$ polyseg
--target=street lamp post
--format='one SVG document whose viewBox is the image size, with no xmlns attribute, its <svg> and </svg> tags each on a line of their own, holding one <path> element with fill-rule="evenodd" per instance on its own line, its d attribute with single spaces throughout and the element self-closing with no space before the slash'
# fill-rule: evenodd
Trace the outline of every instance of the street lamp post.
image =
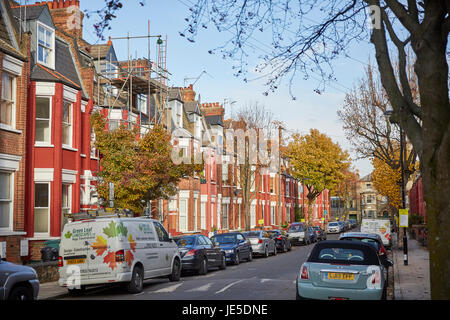
<svg viewBox="0 0 450 320">
<path fill-rule="evenodd" d="M 402 128 L 399 124 L 400 134 L 400 154 L 401 176 L 401 186 L 402 208 L 406 209 L 405 186 L 405 170 L 404 165 L 406 156 L 405 144 L 404 140 L 405 136 Z M 407 231 L 407 227 L 403 227 L 403 242 L 404 262 L 404 266 L 408 265 L 408 250 Z M 385 115 L 389 117 L 393 114 L 393 110 L 386 110 Z"/>
</svg>

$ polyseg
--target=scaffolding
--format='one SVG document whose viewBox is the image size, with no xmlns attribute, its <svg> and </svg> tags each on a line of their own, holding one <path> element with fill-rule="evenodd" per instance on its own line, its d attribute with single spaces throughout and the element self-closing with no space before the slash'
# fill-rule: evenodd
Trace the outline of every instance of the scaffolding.
<svg viewBox="0 0 450 320">
<path fill-rule="evenodd" d="M 97 98 L 98 104 L 108 109 L 108 114 L 107 121 L 111 124 L 115 119 L 111 119 L 111 111 L 120 108 L 121 112 L 120 121 L 125 123 L 129 127 L 138 124 L 141 134 L 148 132 L 154 124 L 164 124 L 165 117 L 163 112 L 167 109 L 168 99 L 168 89 L 167 85 L 170 73 L 167 70 L 166 61 L 167 47 L 167 35 L 165 40 L 161 39 L 161 35 L 150 35 L 150 21 L 148 21 L 148 34 L 144 36 L 132 36 L 128 33 L 126 37 L 109 38 L 112 40 L 127 40 L 128 57 L 126 61 L 118 61 L 106 60 L 101 63 L 100 48 L 98 52 L 97 80 L 98 86 Z M 137 58 L 137 51 L 134 60 L 131 55 L 130 41 L 136 39 L 144 39 L 148 39 L 147 50 L 147 58 Z M 157 62 L 152 62 L 150 54 L 151 38 L 157 38 L 156 44 Z M 139 123 L 132 119 L 131 114 L 139 115 Z M 145 108 L 143 111 L 142 100 L 145 96 Z M 101 89 L 103 94 L 103 104 L 101 101 Z M 127 115 L 126 120 L 124 114 L 126 109 Z M 103 71 L 103 65 L 107 66 Z"/>
</svg>

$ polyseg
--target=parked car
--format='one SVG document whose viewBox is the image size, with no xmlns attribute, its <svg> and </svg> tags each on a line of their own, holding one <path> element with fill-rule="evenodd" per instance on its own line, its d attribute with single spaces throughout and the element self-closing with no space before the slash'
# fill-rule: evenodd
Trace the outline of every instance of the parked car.
<svg viewBox="0 0 450 320">
<path fill-rule="evenodd" d="M 253 257 L 252 248 L 250 241 L 240 232 L 230 232 L 216 235 L 210 238 L 214 244 L 219 246 L 225 253 L 226 261 L 237 265 L 243 260 L 252 261 Z"/>
<path fill-rule="evenodd" d="M 350 224 L 352 229 L 357 227 L 357 221 L 354 219 L 349 219 Z"/>
<path fill-rule="evenodd" d="M 174 238 L 174 240 L 177 244 L 180 251 L 182 270 L 196 271 L 198 274 L 203 275 L 207 274 L 209 269 L 212 268 L 217 267 L 222 270 L 226 268 L 226 261 L 225 254 L 219 247 L 214 245 L 210 239 L 203 235 L 186 235 Z"/>
<path fill-rule="evenodd" d="M 267 231 L 275 241 L 276 246 L 278 251 L 285 252 L 290 251 L 291 249 L 291 243 L 287 235 L 284 231 L 277 229 L 272 229 L 274 230 Z"/>
<path fill-rule="evenodd" d="M 338 223 L 340 226 L 340 233 L 343 232 L 345 232 L 346 231 L 344 222 L 342 221 L 338 221 Z"/>
<path fill-rule="evenodd" d="M 359 241 L 329 240 L 317 243 L 314 247 L 306 262 L 302 264 L 296 282 L 296 299 L 345 300 L 351 299 L 374 300 L 387 299 L 387 283 L 384 268 L 373 245 Z"/>
<path fill-rule="evenodd" d="M 341 231 L 341 227 L 339 223 L 337 222 L 329 222 L 327 228 L 327 233 L 340 233 Z"/>
<path fill-rule="evenodd" d="M 313 227 L 310 226 L 306 229 L 308 229 L 310 237 L 310 243 L 314 243 L 318 241 L 317 238 L 315 230 Z"/>
<path fill-rule="evenodd" d="M 271 254 L 276 256 L 277 252 L 275 242 L 266 231 L 260 230 L 245 232 L 244 235 L 250 242 L 251 244 L 253 254 L 261 255 L 267 258 Z"/>
<path fill-rule="evenodd" d="M 295 245 L 296 244 L 302 244 L 306 245 L 311 243 L 311 240 L 310 233 L 307 226 L 304 223 L 300 222 L 295 222 L 290 225 L 290 226 L 287 232 L 288 237 L 291 243 Z"/>
<path fill-rule="evenodd" d="M 125 284 L 130 293 L 137 293 L 142 292 L 144 279 L 159 277 L 168 277 L 170 281 L 180 281 L 181 259 L 178 247 L 159 221 L 146 218 L 134 218 L 102 217 L 100 218 L 76 221 L 67 223 L 64 227 L 61 238 L 59 262 L 59 286 L 68 288 L 69 294 L 81 294 L 88 286 L 121 283 Z M 76 284 L 73 283 L 73 275 L 75 271 L 80 275 Z"/>
<path fill-rule="evenodd" d="M 33 268 L 4 261 L 3 262 L 0 255 L 0 300 L 37 300 L 39 289 L 39 281 L 36 272 Z"/>
<path fill-rule="evenodd" d="M 317 242 L 318 241 L 326 240 L 327 239 L 327 235 L 325 231 L 319 226 L 314 226 L 313 228 L 316 235 Z"/>
<path fill-rule="evenodd" d="M 393 265 L 392 260 L 388 259 L 386 250 L 384 246 L 381 238 L 378 234 L 358 232 L 351 232 L 347 233 L 340 234 L 339 240 L 355 241 L 359 241 L 371 244 L 374 246 L 378 253 L 381 262 L 385 267 L 388 271 L 389 266 Z"/>
</svg>

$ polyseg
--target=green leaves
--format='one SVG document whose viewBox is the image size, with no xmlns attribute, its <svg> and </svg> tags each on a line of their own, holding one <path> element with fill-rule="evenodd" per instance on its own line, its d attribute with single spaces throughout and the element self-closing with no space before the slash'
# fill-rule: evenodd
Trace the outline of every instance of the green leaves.
<svg viewBox="0 0 450 320">
<path fill-rule="evenodd" d="M 123 222 L 119 222 L 121 223 L 118 225 L 113 221 L 111 221 L 108 226 L 108 227 L 103 229 L 103 232 L 110 238 L 116 237 L 120 235 L 126 237 L 128 233 L 128 229 L 123 225 Z"/>
</svg>

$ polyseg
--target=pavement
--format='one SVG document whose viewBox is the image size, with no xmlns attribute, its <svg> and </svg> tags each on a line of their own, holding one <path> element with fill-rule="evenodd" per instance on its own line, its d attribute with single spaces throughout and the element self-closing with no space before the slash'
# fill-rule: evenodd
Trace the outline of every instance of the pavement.
<svg viewBox="0 0 450 320">
<path fill-rule="evenodd" d="M 408 237 L 408 265 L 404 266 L 404 258 L 403 249 L 399 249 L 397 245 L 397 236 L 393 233 L 392 258 L 394 265 L 390 272 L 390 284 L 393 284 L 393 289 L 389 290 L 388 299 L 391 300 L 430 300 L 429 254 L 428 250 L 415 240 Z M 49 300 L 56 299 L 67 296 L 67 289 L 59 287 L 58 282 L 40 283 L 40 291 L 38 296 L 38 300 Z"/>
<path fill-rule="evenodd" d="M 418 241 L 410 238 L 408 233 L 408 265 L 404 265 L 404 254 L 403 249 L 399 249 L 397 243 L 397 238 L 396 234 L 393 234 L 393 242 L 392 251 L 394 264 L 393 268 L 394 280 L 394 300 L 431 300 L 430 279 L 429 252 L 426 247 L 422 246 Z"/>
</svg>

